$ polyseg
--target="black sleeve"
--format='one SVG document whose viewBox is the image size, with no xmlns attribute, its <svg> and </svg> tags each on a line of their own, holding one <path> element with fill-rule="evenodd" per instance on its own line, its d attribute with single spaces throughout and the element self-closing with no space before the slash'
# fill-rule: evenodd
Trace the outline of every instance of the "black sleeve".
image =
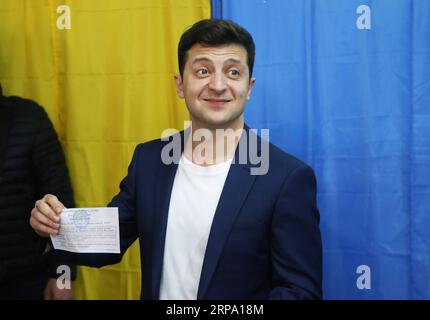
<svg viewBox="0 0 430 320">
<path fill-rule="evenodd" d="M 37 188 L 36 192 L 37 199 L 42 198 L 47 193 L 55 195 L 67 207 L 74 207 L 73 193 L 69 175 L 64 154 L 56 132 L 47 114 L 44 109 L 38 106 L 36 110 L 37 129 L 35 134 L 32 155 L 33 170 Z M 57 278 L 60 274 L 57 274 L 57 267 L 64 264 L 69 266 L 71 270 L 72 280 L 76 279 L 76 265 L 66 262 L 58 255 L 54 254 L 50 254 L 49 277 Z"/>
<path fill-rule="evenodd" d="M 34 139 L 32 157 L 32 162 L 34 167 L 35 177 L 37 188 L 37 198 L 42 198 L 45 194 L 50 193 L 56 195 L 66 207 L 74 207 L 73 194 L 69 174 L 67 168 L 65 159 L 61 145 L 53 126 L 44 109 L 39 106 L 37 114 L 37 129 Z"/>
</svg>

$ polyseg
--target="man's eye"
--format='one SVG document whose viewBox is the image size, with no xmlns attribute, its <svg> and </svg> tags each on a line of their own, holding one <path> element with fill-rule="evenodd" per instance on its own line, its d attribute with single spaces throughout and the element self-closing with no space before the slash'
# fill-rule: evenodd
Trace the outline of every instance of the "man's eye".
<svg viewBox="0 0 430 320">
<path fill-rule="evenodd" d="M 202 76 L 204 76 L 208 74 L 209 72 L 206 68 L 202 68 L 197 70 L 197 75 Z"/>
<path fill-rule="evenodd" d="M 234 77 L 238 77 L 240 74 L 240 72 L 238 70 L 234 69 L 230 69 L 228 72 L 229 75 Z"/>
</svg>

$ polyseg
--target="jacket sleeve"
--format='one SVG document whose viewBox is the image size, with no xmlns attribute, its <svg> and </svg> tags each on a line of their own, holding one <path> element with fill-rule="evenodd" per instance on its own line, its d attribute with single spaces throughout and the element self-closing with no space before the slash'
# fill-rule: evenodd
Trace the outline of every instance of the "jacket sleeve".
<svg viewBox="0 0 430 320">
<path fill-rule="evenodd" d="M 36 198 L 41 199 L 46 193 L 55 194 L 66 207 L 74 207 L 73 193 L 69 175 L 63 151 L 55 130 L 47 114 L 43 108 L 38 106 L 34 109 L 36 114 L 36 130 L 33 143 L 32 154 L 32 160 L 34 176 L 36 188 Z M 57 273 L 57 267 L 64 264 L 70 266 L 72 280 L 76 279 L 76 265 L 65 260 L 52 253 L 49 253 L 49 259 L 48 276 L 55 278 L 59 276 Z"/>
<path fill-rule="evenodd" d="M 297 168 L 286 178 L 276 204 L 272 224 L 272 237 L 271 242 L 273 286 L 268 299 L 322 299 L 322 246 L 319 225 L 319 214 L 316 202 L 316 179 L 313 171 L 308 165 L 302 165 Z"/>
</svg>

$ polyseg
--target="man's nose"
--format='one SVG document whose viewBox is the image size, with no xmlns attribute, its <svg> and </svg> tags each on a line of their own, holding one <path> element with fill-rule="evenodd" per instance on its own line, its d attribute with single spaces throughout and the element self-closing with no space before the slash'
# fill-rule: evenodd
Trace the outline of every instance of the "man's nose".
<svg viewBox="0 0 430 320">
<path fill-rule="evenodd" d="M 214 73 L 211 78 L 209 84 L 209 89 L 214 91 L 216 92 L 220 92 L 225 90 L 227 86 L 226 85 L 226 80 L 223 74 L 221 73 Z"/>
</svg>

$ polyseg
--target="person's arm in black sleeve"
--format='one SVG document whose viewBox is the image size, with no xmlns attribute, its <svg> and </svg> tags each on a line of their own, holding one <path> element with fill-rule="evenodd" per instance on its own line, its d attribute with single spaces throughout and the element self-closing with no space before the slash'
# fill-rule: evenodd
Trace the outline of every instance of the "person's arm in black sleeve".
<svg viewBox="0 0 430 320">
<path fill-rule="evenodd" d="M 67 207 L 74 207 L 73 193 L 69 175 L 64 154 L 56 132 L 47 114 L 43 108 L 37 106 L 36 111 L 37 130 L 35 135 L 32 156 L 34 179 L 36 180 L 37 192 L 36 197 L 39 198 L 46 194 L 54 194 L 61 198 L 63 203 Z M 66 265 L 70 268 L 71 281 L 76 279 L 76 265 L 64 257 L 54 252 L 48 252 L 49 258 L 49 263 L 48 274 L 49 278 L 57 278 L 62 274 L 57 272 L 59 266 Z"/>
</svg>

